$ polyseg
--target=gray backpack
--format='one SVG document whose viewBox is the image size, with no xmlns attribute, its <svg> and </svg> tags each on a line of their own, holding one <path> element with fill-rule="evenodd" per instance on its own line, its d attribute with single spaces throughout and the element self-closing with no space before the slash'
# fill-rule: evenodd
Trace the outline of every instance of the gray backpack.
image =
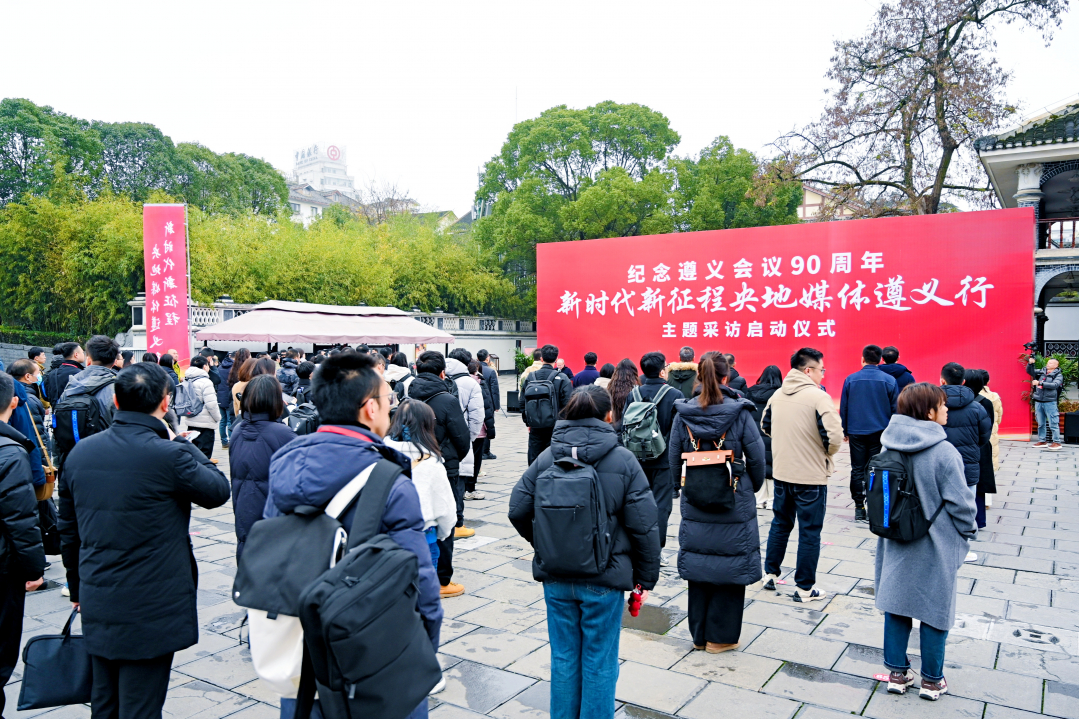
<svg viewBox="0 0 1079 719">
<path fill-rule="evenodd" d="M 204 402 L 199 392 L 193 385 L 193 380 L 186 379 L 176 387 L 175 395 L 173 401 L 172 407 L 178 417 L 193 417 L 202 413 L 204 408 Z"/>
<path fill-rule="evenodd" d="M 664 385 L 652 400 L 643 400 L 639 387 L 635 387 L 631 395 L 632 401 L 624 413 L 621 436 L 622 444 L 633 453 L 639 461 L 647 461 L 659 458 L 666 449 L 666 442 L 660 429 L 658 418 L 658 405 L 667 391 L 672 388 L 668 385 Z"/>
</svg>

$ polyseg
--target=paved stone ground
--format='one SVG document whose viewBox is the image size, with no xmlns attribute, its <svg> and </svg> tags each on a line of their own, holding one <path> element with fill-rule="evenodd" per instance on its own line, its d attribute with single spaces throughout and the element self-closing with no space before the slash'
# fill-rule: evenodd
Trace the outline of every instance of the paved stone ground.
<svg viewBox="0 0 1079 719">
<path fill-rule="evenodd" d="M 617 692 L 620 717 L 707 719 L 722 711 L 745 717 L 823 719 L 852 713 L 882 719 L 949 717 L 1016 719 L 1037 715 L 1079 718 L 1079 450 L 1071 447 L 1057 454 L 1031 450 L 1028 443 L 1003 441 L 998 493 L 987 527 L 974 547 L 980 558 L 960 571 L 957 623 L 949 636 L 946 672 L 952 694 L 936 704 L 887 694 L 872 675 L 881 671 L 882 617 L 873 606 L 873 557 L 876 541 L 864 525 L 856 525 L 846 485 L 850 462 L 844 452 L 832 481 L 818 579 L 829 600 L 807 607 L 791 602 L 787 583 L 778 594 L 749 587 L 740 650 L 715 656 L 693 651 L 686 625 L 686 587 L 671 563 L 640 616 L 622 629 L 620 655 L 623 661 Z M 505 519 L 509 493 L 525 466 L 526 434 L 518 416 L 500 417 L 493 449 L 499 459 L 486 464 L 480 487 L 488 498 L 467 504 L 466 521 L 478 534 L 457 544 L 455 578 L 468 588 L 464 596 L 446 600 L 440 657 L 448 680 L 447 689 L 431 700 L 432 719 L 544 717 L 549 705 L 549 656 L 542 589 L 530 576 L 530 550 Z M 165 715 L 174 719 L 266 719 L 277 716 L 275 697 L 257 681 L 238 628 L 244 613 L 228 599 L 235 566 L 231 507 L 194 511 L 191 532 L 200 571 L 199 600 L 201 643 L 177 655 Z M 55 587 L 28 597 L 24 638 L 58 631 L 69 614 L 68 602 Z M 78 706 L 46 712 L 54 719 L 89 716 L 89 708 Z M 677 503 L 665 554 L 673 559 L 677 546 Z M 6 689 L 13 708 L 19 688 L 21 665 Z M 765 542 L 771 513 L 760 511 L 761 539 Z M 47 577 L 64 581 L 57 557 Z M 917 631 L 912 636 L 911 659 L 918 668 Z M 792 564 L 797 545 L 792 541 L 786 558 Z M 217 451 L 226 474 L 228 453 Z M 11 712 L 8 716 L 33 716 L 35 712 Z"/>
</svg>

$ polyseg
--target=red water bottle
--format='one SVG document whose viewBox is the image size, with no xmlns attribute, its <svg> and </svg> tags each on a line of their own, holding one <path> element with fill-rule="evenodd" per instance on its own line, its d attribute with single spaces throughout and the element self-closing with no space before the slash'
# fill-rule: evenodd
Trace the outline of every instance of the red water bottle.
<svg viewBox="0 0 1079 719">
<path fill-rule="evenodd" d="M 643 591 L 641 585 L 637 584 L 630 596 L 628 603 L 629 614 L 633 617 L 637 617 L 643 602 Z"/>
</svg>

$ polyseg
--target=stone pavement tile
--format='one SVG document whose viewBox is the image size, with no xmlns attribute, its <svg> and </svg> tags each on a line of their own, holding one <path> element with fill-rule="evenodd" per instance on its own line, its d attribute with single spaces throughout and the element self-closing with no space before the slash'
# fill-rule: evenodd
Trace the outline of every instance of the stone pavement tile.
<svg viewBox="0 0 1079 719">
<path fill-rule="evenodd" d="M 439 662 L 440 667 L 443 672 L 464 660 L 460 658 L 443 654 L 440 651 L 436 656 Z"/>
<path fill-rule="evenodd" d="M 871 679 L 876 674 L 882 673 L 886 670 L 883 663 L 883 651 L 880 649 L 851 644 L 831 669 L 833 670 L 867 679 Z M 921 660 L 908 652 L 908 656 L 912 665 L 916 670 Z"/>
<path fill-rule="evenodd" d="M 1079 578 L 1079 564 L 1065 563 L 1057 560 L 1054 564 L 1054 574 L 1062 577 Z"/>
<path fill-rule="evenodd" d="M 215 543 L 211 546 L 202 547 L 194 549 L 194 555 L 197 561 L 216 562 L 220 562 L 228 558 L 234 558 L 236 547 L 221 543 Z"/>
<path fill-rule="evenodd" d="M 955 696 L 1032 711 L 1040 711 L 1042 696 L 1042 680 L 1009 672 L 956 664 L 946 659 L 944 672 L 949 684 L 949 693 Z"/>
<path fill-rule="evenodd" d="M 506 577 L 524 581 L 534 581 L 531 562 L 528 560 L 519 559 L 515 560 L 511 560 L 494 568 L 486 571 L 487 575 L 496 581 L 498 577 Z"/>
<path fill-rule="evenodd" d="M 687 616 L 687 611 L 676 606 L 657 606 L 653 604 L 644 604 L 640 609 L 637 617 L 632 617 L 628 611 L 628 607 L 624 609 L 622 617 L 622 627 L 640 630 L 657 634 L 668 634 L 670 630 Z"/>
<path fill-rule="evenodd" d="M 502 555 L 484 553 L 481 549 L 460 553 L 455 553 L 453 559 L 453 564 L 455 572 L 459 569 L 466 569 L 477 572 L 484 572 L 513 560 L 512 559 Z"/>
<path fill-rule="evenodd" d="M 684 591 L 665 602 L 662 606 L 676 609 L 681 612 L 685 612 L 688 616 L 688 591 Z"/>
<path fill-rule="evenodd" d="M 450 704 L 442 703 L 435 708 L 429 711 L 429 716 L 433 719 L 483 719 L 486 715 L 477 713 L 468 709 Z M 435 697 L 442 697 L 443 692 Z"/>
<path fill-rule="evenodd" d="M 699 677 L 708 681 L 715 681 L 757 691 L 769 680 L 782 665 L 782 661 L 741 651 L 731 651 L 713 655 L 702 651 L 694 651 L 673 666 L 670 670 Z"/>
<path fill-rule="evenodd" d="M 883 644 L 883 618 L 872 622 L 866 619 L 847 616 L 827 616 L 814 631 L 812 635 L 827 639 L 880 648 Z"/>
<path fill-rule="evenodd" d="M 1009 583 L 1015 578 L 1015 570 L 1004 568 L 965 563 L 960 568 L 956 574 L 960 577 L 965 577 L 976 580 L 981 579 Z"/>
<path fill-rule="evenodd" d="M 818 637 L 794 633 L 772 628 L 768 628 L 746 648 L 744 652 L 826 669 L 830 668 L 848 646 L 845 642 L 833 641 Z"/>
<path fill-rule="evenodd" d="M 718 716 L 739 717 L 766 717 L 770 719 L 791 719 L 800 706 L 799 702 L 784 699 L 719 683 L 710 683 L 695 699 L 678 712 L 678 716 L 690 719 L 714 719 Z"/>
<path fill-rule="evenodd" d="M 467 613 L 491 603 L 490 599 L 469 593 L 469 589 L 466 586 L 466 593 L 460 596 L 443 599 L 441 603 L 443 608 L 445 618 L 455 618 L 462 614 Z"/>
<path fill-rule="evenodd" d="M 844 594 L 837 594 L 820 610 L 830 616 L 846 616 L 871 621 L 879 620 L 882 616 L 875 606 L 874 599 L 857 597 Z"/>
<path fill-rule="evenodd" d="M 1064 717 L 1068 719 L 1079 719 L 1079 686 L 1060 682 L 1049 681 L 1045 683 L 1044 702 L 1042 710 L 1045 714 L 1058 717 Z"/>
<path fill-rule="evenodd" d="M 1011 556 L 1005 556 L 994 554 L 985 554 L 984 567 L 996 567 L 1049 574 L 1053 573 L 1055 564 L 1052 560 L 1029 557 Z"/>
<path fill-rule="evenodd" d="M 551 690 L 549 682 L 540 682 L 530 687 L 490 712 L 489 715 L 501 719 L 547 719 L 550 714 Z"/>
<path fill-rule="evenodd" d="M 980 554 L 990 554 L 994 555 L 1015 557 L 1019 556 L 1020 547 L 1015 545 L 986 541 L 971 541 L 968 544 L 970 550 Z"/>
<path fill-rule="evenodd" d="M 549 637 L 547 621 L 545 620 L 521 632 L 522 635 L 539 639 L 543 641 L 549 641 Z"/>
<path fill-rule="evenodd" d="M 980 614 L 1003 619 L 1007 610 L 1007 603 L 1005 599 L 968 595 L 956 595 L 956 612 L 964 614 Z"/>
<path fill-rule="evenodd" d="M 487 598 L 517 604 L 528 605 L 544 598 L 543 584 L 533 581 L 526 582 L 513 579 L 503 579 L 503 580 L 479 589 L 475 591 L 475 595 Z"/>
<path fill-rule="evenodd" d="M 1052 590 L 1052 606 L 1055 608 L 1061 608 L 1075 610 L 1079 610 L 1079 594 L 1061 590 Z M 1023 601 L 1032 601 L 1028 599 Z"/>
<path fill-rule="evenodd" d="M 884 686 L 880 686 L 874 693 L 863 715 L 875 719 L 982 719 L 984 703 L 947 694 L 934 703 L 920 699 L 917 689 L 908 690 L 904 695 L 889 694 Z"/>
<path fill-rule="evenodd" d="M 998 532 L 994 530 L 992 537 L 992 543 L 998 545 L 1002 544 L 1007 545 L 1015 545 L 1025 547 L 1050 548 L 1053 540 L 1039 537 L 1022 535 L 1017 533 L 1013 534 Z"/>
<path fill-rule="evenodd" d="M 34 592 L 26 595 L 24 614 L 31 617 L 42 617 L 57 612 L 65 612 L 68 616 L 73 611 L 70 599 L 61 595 L 59 588 L 45 591 Z"/>
<path fill-rule="evenodd" d="M 531 557 L 533 553 L 533 548 L 523 539 L 517 536 L 517 538 L 505 540 L 485 545 L 482 549 L 483 553 L 496 554 L 511 558 Z"/>
<path fill-rule="evenodd" d="M 458 616 L 461 621 L 495 629 L 500 629 L 516 633 L 520 632 L 544 620 L 546 616 L 544 612 L 503 602 L 493 601 L 488 604 L 475 610 Z"/>
<path fill-rule="evenodd" d="M 673 715 L 634 705 L 616 702 L 616 710 L 614 715 L 614 719 L 676 719 Z"/>
<path fill-rule="evenodd" d="M 246 610 L 234 604 L 221 604 L 202 610 L 199 615 L 200 628 L 215 632 L 221 633 L 238 628 L 246 615 Z"/>
<path fill-rule="evenodd" d="M 1079 592 L 1079 580 L 1066 577 L 1019 571 L 1016 575 L 1014 583 L 1019 585 L 1075 592 Z"/>
<path fill-rule="evenodd" d="M 849 592 L 861 581 L 867 580 L 872 581 L 872 578 L 860 578 L 850 577 L 832 572 L 826 572 L 818 571 L 816 578 L 816 582 L 814 586 L 825 594 L 845 594 Z M 790 593 L 793 593 L 794 586 L 793 581 L 793 576 L 789 581 Z"/>
<path fill-rule="evenodd" d="M 1024 602 L 1049 606 L 1050 602 L 1050 590 L 1013 584 L 996 582 L 985 580 L 979 580 L 975 582 L 971 593 L 976 596 Z"/>
<path fill-rule="evenodd" d="M 806 634 L 810 634 L 825 617 L 825 613 L 800 607 L 792 601 L 789 606 L 764 602 L 755 601 L 744 610 L 743 617 L 744 622 Z"/>
<path fill-rule="evenodd" d="M 507 671 L 536 678 L 545 681 L 550 681 L 551 667 L 550 648 L 549 644 L 545 644 L 535 651 L 506 667 Z"/>
<path fill-rule="evenodd" d="M 261 702 L 279 707 L 280 696 L 266 685 L 260 678 L 255 680 L 240 686 L 233 689 L 233 691 Z"/>
<path fill-rule="evenodd" d="M 846 714 L 827 709 L 806 704 L 798 714 L 796 719 L 840 719 L 841 717 L 850 718 L 850 713 Z"/>
<path fill-rule="evenodd" d="M 830 574 L 835 574 L 862 579 L 875 579 L 875 568 L 873 564 L 853 562 L 849 561 L 842 561 L 835 567 L 830 570 Z"/>
<path fill-rule="evenodd" d="M 461 584 L 466 587 L 466 591 L 474 591 L 478 589 L 489 585 L 501 580 L 503 577 L 490 571 L 486 572 L 478 572 L 467 569 L 459 569 L 455 568 L 452 577 L 452 581 Z M 531 573 L 526 577 L 515 577 L 524 581 L 532 581 Z"/>
<path fill-rule="evenodd" d="M 447 688 L 436 696 L 443 705 L 451 704 L 485 714 L 535 683 L 535 679 L 465 660 L 445 671 L 443 675 L 447 682 Z"/>
<path fill-rule="evenodd" d="M 622 701 L 669 713 L 674 713 L 701 690 L 707 684 L 698 678 L 633 662 L 624 662 L 621 666 L 616 691 L 616 699 Z"/>
<path fill-rule="evenodd" d="M 870 679 L 862 679 L 845 674 L 787 662 L 764 687 L 763 692 L 774 695 L 849 712 L 859 713 L 868 701 L 876 682 Z"/>
<path fill-rule="evenodd" d="M 198 585 L 200 591 L 205 590 L 223 592 L 227 595 L 231 594 L 234 581 L 234 577 L 221 571 L 207 571 L 199 574 Z"/>
<path fill-rule="evenodd" d="M 620 637 L 618 658 L 665 669 L 670 668 L 692 651 L 692 642 L 679 638 L 660 635 L 632 629 L 622 629 Z"/>
<path fill-rule="evenodd" d="M 257 678 L 251 660 L 249 647 L 245 645 L 231 648 L 189 663 L 178 669 L 182 673 L 197 679 L 201 679 L 227 689 L 231 689 L 251 681 Z"/>
<path fill-rule="evenodd" d="M 871 600 L 875 600 L 875 584 L 874 580 L 866 580 L 858 580 L 856 584 L 848 593 L 849 595 L 860 598 L 866 598 Z"/>
<path fill-rule="evenodd" d="M 542 641 L 500 630 L 481 627 L 461 637 L 440 646 L 440 652 L 501 669 L 536 650 L 543 645 Z"/>
<path fill-rule="evenodd" d="M 276 700 L 273 705 L 262 703 L 257 703 L 252 705 L 233 714 L 229 714 L 229 719 L 279 719 L 281 712 Z"/>
<path fill-rule="evenodd" d="M 215 633 L 203 631 L 199 633 L 198 643 L 188 648 L 175 653 L 172 666 L 177 667 L 227 649 L 237 647 L 237 641 Z"/>
<path fill-rule="evenodd" d="M 833 545 L 821 546 L 820 557 L 844 561 L 852 561 L 858 563 L 869 564 L 873 564 L 874 560 L 874 552 L 868 550 L 841 546 Z"/>
<path fill-rule="evenodd" d="M 512 526 L 508 526 L 508 520 L 507 525 L 499 524 L 492 522 L 488 522 L 481 527 L 483 528 L 477 528 L 477 534 L 479 535 L 501 539 L 519 536 L 516 531 Z M 474 523 L 469 521 L 466 516 L 465 526 L 473 527 L 478 521 Z"/>
<path fill-rule="evenodd" d="M 1022 647 L 1002 645 L 999 652 L 995 669 L 1079 685 L 1079 660 L 1074 656 L 1055 651 L 1044 651 L 1031 647 Z"/>
<path fill-rule="evenodd" d="M 1008 707 L 991 704 L 987 704 L 985 707 L 984 719 L 1035 719 L 1044 715 L 1024 711 Z"/>
<path fill-rule="evenodd" d="M 254 704 L 252 699 L 226 690 L 203 681 L 192 681 L 170 689 L 163 708 L 163 715 L 173 719 L 213 719 L 229 715 Z"/>
<path fill-rule="evenodd" d="M 483 537 L 477 534 L 467 538 L 455 539 L 454 544 L 454 553 L 471 551 L 485 546 L 498 543 L 502 541 L 498 538 L 492 537 Z"/>
<path fill-rule="evenodd" d="M 440 642 L 444 644 L 468 633 L 476 629 L 478 625 L 447 618 L 444 617 L 441 627 L 440 634 Z M 444 601 L 443 606 L 446 606 Z"/>
<path fill-rule="evenodd" d="M 1079 630 L 1079 610 L 1075 610 L 1022 603 L 1013 601 L 1009 605 L 1007 618 L 1022 622 L 1027 622 L 1044 626 L 1073 630 Z"/>
</svg>

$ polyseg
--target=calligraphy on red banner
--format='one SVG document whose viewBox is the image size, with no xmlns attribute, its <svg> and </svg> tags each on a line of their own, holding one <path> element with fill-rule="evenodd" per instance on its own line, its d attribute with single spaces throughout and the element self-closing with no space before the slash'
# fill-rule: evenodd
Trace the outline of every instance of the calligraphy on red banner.
<svg viewBox="0 0 1079 719">
<path fill-rule="evenodd" d="M 174 349 L 181 355 L 175 359 L 179 362 L 190 359 L 190 340 L 188 316 L 186 222 L 186 205 L 144 205 L 144 259 L 146 283 L 146 298 L 145 317 L 147 350 L 160 354 Z"/>
</svg>

